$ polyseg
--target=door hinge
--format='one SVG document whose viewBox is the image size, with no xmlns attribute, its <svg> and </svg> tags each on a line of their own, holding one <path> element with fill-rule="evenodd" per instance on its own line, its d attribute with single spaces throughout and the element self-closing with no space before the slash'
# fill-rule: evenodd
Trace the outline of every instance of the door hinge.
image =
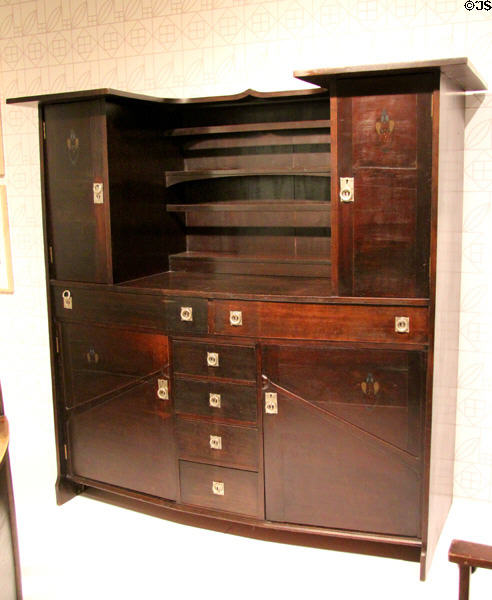
<svg viewBox="0 0 492 600">
<path fill-rule="evenodd" d="M 60 350 L 59 339 L 57 335 L 55 335 L 55 346 L 56 354 L 59 354 L 60 352 Z"/>
<path fill-rule="evenodd" d="M 53 248 L 51 245 L 48 247 L 49 259 L 50 264 L 52 264 L 54 263 L 53 256 Z"/>
<path fill-rule="evenodd" d="M 46 140 L 46 124 L 44 120 L 42 124 L 43 134 L 43 139 Z"/>
<path fill-rule="evenodd" d="M 68 451 L 67 444 L 64 444 L 63 446 L 64 452 L 64 456 L 65 460 L 68 460 Z"/>
</svg>

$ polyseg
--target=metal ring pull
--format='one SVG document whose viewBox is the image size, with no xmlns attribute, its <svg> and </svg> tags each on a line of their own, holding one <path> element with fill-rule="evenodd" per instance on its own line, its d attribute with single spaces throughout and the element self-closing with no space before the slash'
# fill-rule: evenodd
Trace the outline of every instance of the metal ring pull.
<svg viewBox="0 0 492 600">
<path fill-rule="evenodd" d="M 399 316 L 395 317 L 395 332 L 400 333 L 409 333 L 410 331 L 410 318 L 405 316 Z"/>
<path fill-rule="evenodd" d="M 243 322 L 242 321 L 242 311 L 230 311 L 229 317 L 230 325 L 233 326 L 242 326 Z"/>
<path fill-rule="evenodd" d="M 163 400 L 167 400 L 169 399 L 169 395 L 168 380 L 166 379 L 158 379 L 158 384 L 157 395 L 159 399 Z"/>
<path fill-rule="evenodd" d="M 225 487 L 223 482 L 213 481 L 212 484 L 212 490 L 213 494 L 223 496 L 225 495 Z"/>
<path fill-rule="evenodd" d="M 209 393 L 209 406 L 215 408 L 221 408 L 221 395 L 216 393 Z"/>
<path fill-rule="evenodd" d="M 194 321 L 193 320 L 193 311 L 192 307 L 188 307 L 182 306 L 180 309 L 180 315 L 181 321 L 190 322 Z"/>
<path fill-rule="evenodd" d="M 67 289 L 62 292 L 63 304 L 63 308 L 71 310 L 72 308 L 72 298 L 70 290 Z"/>
<path fill-rule="evenodd" d="M 218 367 L 219 365 L 219 354 L 217 353 L 211 352 L 207 352 L 207 365 L 211 367 Z"/>
<path fill-rule="evenodd" d="M 214 435 L 210 435 L 209 440 L 209 444 L 211 449 L 218 450 L 222 450 L 222 440 L 221 436 Z"/>
</svg>

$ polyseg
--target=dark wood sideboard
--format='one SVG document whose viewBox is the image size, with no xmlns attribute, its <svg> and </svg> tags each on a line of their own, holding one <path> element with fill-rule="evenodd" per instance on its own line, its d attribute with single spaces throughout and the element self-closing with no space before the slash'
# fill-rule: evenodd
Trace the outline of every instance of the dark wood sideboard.
<svg viewBox="0 0 492 600">
<path fill-rule="evenodd" d="M 294 75 L 319 87 L 299 91 L 266 93 L 254 91 L 218 98 L 162 99 L 105 89 L 13 99 L 9 101 L 39 103 L 46 254 L 52 346 L 52 366 L 59 473 L 57 491 L 60 504 L 79 493 L 196 526 L 268 540 L 419 561 L 424 578 L 452 499 L 458 336 L 463 164 L 464 91 L 486 88 L 465 58 L 441 61 L 300 72 Z"/>
</svg>

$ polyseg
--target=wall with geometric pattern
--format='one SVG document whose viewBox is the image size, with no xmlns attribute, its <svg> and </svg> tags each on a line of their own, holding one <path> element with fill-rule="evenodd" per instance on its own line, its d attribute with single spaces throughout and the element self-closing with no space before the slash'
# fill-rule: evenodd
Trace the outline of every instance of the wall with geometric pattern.
<svg viewBox="0 0 492 600">
<path fill-rule="evenodd" d="M 55 464 L 42 240 L 37 113 L 36 108 L 4 105 L 7 97 L 106 87 L 171 97 L 204 96 L 239 92 L 248 87 L 263 90 L 290 89 L 306 86 L 292 78 L 293 69 L 463 56 L 469 56 L 483 77 L 492 83 L 492 11 L 479 10 L 479 1 L 468 11 L 463 1 L 373 0 L 128 0 L 0 0 L 0 88 L 15 293 L 0 295 L 0 375 L 12 437 L 11 455 L 17 499 L 19 505 L 35 490 L 39 501 L 53 502 Z M 462 298 L 455 487 L 455 495 L 492 502 L 492 216 L 492 94 L 468 96 L 465 150 L 465 205 L 463 227 Z"/>
</svg>

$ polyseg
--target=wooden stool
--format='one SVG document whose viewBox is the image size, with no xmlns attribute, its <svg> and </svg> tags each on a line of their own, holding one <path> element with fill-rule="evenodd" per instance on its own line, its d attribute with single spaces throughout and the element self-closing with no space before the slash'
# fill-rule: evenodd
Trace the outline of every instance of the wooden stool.
<svg viewBox="0 0 492 600">
<path fill-rule="evenodd" d="M 460 572 L 459 585 L 459 600 L 468 600 L 469 596 L 470 574 L 475 571 L 477 567 L 492 569 L 492 546 L 468 542 L 461 540 L 453 540 L 450 546 L 448 555 L 449 561 L 458 564 Z"/>
</svg>

